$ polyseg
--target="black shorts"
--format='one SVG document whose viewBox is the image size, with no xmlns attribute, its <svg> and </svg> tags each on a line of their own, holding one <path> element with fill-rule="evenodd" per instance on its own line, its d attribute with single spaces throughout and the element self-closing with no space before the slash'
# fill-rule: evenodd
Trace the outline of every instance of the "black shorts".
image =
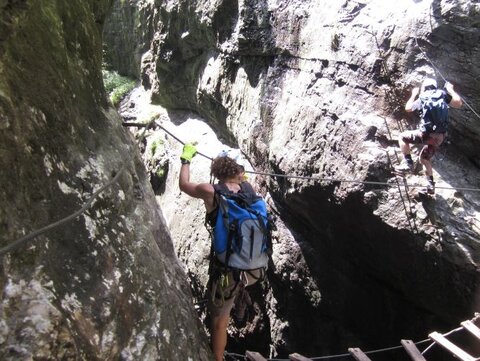
<svg viewBox="0 0 480 361">
<path fill-rule="evenodd" d="M 427 160 L 431 159 L 445 139 L 445 133 L 424 133 L 419 130 L 404 131 L 400 136 L 402 140 L 406 143 L 413 144 L 425 144 L 420 153 L 420 158 Z"/>
</svg>

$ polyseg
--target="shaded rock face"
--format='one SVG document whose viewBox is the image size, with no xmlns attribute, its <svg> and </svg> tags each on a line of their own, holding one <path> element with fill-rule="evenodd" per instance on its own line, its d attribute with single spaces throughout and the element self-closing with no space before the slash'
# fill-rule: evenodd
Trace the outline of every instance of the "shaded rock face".
<svg viewBox="0 0 480 361">
<path fill-rule="evenodd" d="M 152 1 L 130 1 L 114 1 L 108 13 L 103 33 L 104 43 L 104 61 L 111 66 L 121 74 L 135 78 L 139 78 L 142 58 L 143 54 L 149 49 L 151 40 L 153 35 L 153 21 L 155 17 L 155 12 L 151 7 Z"/>
<path fill-rule="evenodd" d="M 376 0 L 370 2 L 246 1 L 169 1 L 150 5 L 156 17 L 151 48 L 143 55 L 142 80 L 153 102 L 170 109 L 189 109 L 207 120 L 225 143 L 238 145 L 259 171 L 337 180 L 320 182 L 292 178 L 258 177 L 257 186 L 272 198 L 270 204 L 278 216 L 279 229 L 267 296 L 270 338 L 259 340 L 258 350 L 269 342 L 272 356 L 295 351 L 311 355 L 342 352 L 354 345 L 370 349 L 398 343 L 401 338 L 424 339 L 432 329 L 449 330 L 479 310 L 479 192 L 467 191 L 480 185 L 478 134 L 478 73 L 480 8 L 476 1 L 397 1 L 394 8 L 387 2 Z M 461 110 L 451 109 L 448 141 L 434 159 L 434 175 L 437 182 L 436 198 L 415 198 L 416 188 L 405 189 L 404 181 L 393 176 L 389 168 L 400 160 L 396 141 L 401 130 L 416 127 L 417 117 L 402 110 L 411 90 L 426 76 L 434 76 L 443 87 L 443 76 L 452 82 L 467 102 Z M 201 204 L 180 199 L 180 208 L 191 221 L 186 224 L 165 212 L 180 255 L 190 273 L 204 281 L 206 272 L 197 268 L 208 253 L 192 256 L 192 240 L 204 240 Z M 176 172 L 172 166 L 160 204 L 170 204 L 179 197 L 174 187 Z M 423 175 L 412 175 L 405 178 L 409 185 L 425 184 Z M 179 148 L 171 160 L 177 163 Z M 366 184 L 343 180 L 372 181 Z"/>
<path fill-rule="evenodd" d="M 0 206 L 1 248 L 22 236 L 71 214 L 85 205 L 94 193 L 118 175 L 115 181 L 95 198 L 88 209 L 70 222 L 44 233 L 2 258 L 0 273 L 0 360 L 42 359 L 48 360 L 211 360 L 207 339 L 197 319 L 186 278 L 174 253 L 169 232 L 159 211 L 136 146 L 131 137 L 122 127 L 118 115 L 106 101 L 101 75 L 101 30 L 110 1 L 0 1 L 0 157 L 1 175 Z"/>
</svg>

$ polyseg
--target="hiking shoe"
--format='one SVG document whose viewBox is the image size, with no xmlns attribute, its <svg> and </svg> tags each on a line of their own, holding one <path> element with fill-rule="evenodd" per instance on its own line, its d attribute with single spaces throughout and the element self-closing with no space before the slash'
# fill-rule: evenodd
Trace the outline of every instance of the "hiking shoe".
<svg viewBox="0 0 480 361">
<path fill-rule="evenodd" d="M 423 188 L 421 188 L 418 192 L 419 196 L 420 195 L 432 196 L 435 195 L 435 183 L 431 183 L 429 182 L 427 186 Z"/>
<path fill-rule="evenodd" d="M 395 167 L 395 171 L 399 172 L 400 173 L 413 173 L 414 171 L 414 165 L 415 164 L 404 161 L 399 165 Z"/>
<path fill-rule="evenodd" d="M 429 183 L 426 188 L 426 190 L 425 188 L 426 193 L 431 195 L 435 194 L 435 183 L 433 182 L 429 182 Z"/>
</svg>

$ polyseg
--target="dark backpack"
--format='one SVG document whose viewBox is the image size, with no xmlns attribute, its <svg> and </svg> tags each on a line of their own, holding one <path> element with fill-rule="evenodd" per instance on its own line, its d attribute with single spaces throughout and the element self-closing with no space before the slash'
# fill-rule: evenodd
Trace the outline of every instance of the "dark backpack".
<svg viewBox="0 0 480 361">
<path fill-rule="evenodd" d="M 215 218 L 211 219 L 210 224 L 213 228 L 213 251 L 218 260 L 226 267 L 242 270 L 250 270 L 267 267 L 271 246 L 269 219 L 264 199 L 256 194 L 249 183 L 243 182 L 238 193 L 231 192 L 225 184 L 214 184 L 215 200 L 218 206 Z"/>
<path fill-rule="evenodd" d="M 426 133 L 446 133 L 448 126 L 448 105 L 445 100 L 445 91 L 438 89 L 426 90 L 420 97 L 422 107 L 421 112 L 421 116 L 423 120 L 422 127 L 422 131 Z"/>
</svg>

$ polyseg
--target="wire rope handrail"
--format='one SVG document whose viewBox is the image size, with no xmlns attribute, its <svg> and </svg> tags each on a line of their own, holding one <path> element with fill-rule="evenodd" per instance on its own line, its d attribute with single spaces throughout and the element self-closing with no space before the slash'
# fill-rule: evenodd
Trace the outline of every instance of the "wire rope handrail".
<svg viewBox="0 0 480 361">
<path fill-rule="evenodd" d="M 115 183 L 116 183 L 120 176 L 127 167 L 128 160 L 125 160 L 118 171 L 113 178 L 106 183 L 97 190 L 92 195 L 84 204 L 81 208 L 67 216 L 57 221 L 53 222 L 22 237 L 8 244 L 0 249 L 0 257 L 1 257 L 23 246 L 35 238 L 49 231 L 75 219 L 87 211 L 92 205 L 98 196 Z M 148 128 L 148 123 L 142 132 L 138 144 L 142 141 Z"/>
</svg>

